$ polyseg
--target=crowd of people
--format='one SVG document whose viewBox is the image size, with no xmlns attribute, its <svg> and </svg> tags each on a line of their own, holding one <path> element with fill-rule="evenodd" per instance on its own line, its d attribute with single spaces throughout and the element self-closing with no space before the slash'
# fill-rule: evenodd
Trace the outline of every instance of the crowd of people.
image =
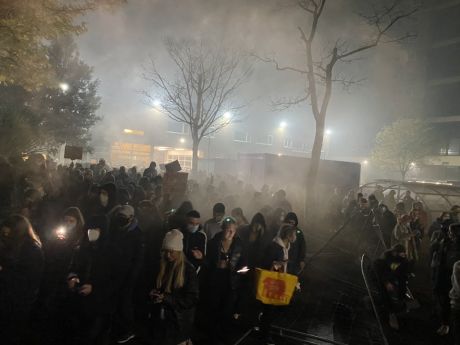
<svg viewBox="0 0 460 345">
<path fill-rule="evenodd" d="M 261 268 L 299 275 L 305 266 L 306 242 L 284 189 L 271 190 L 267 185 L 258 191 L 233 177 L 207 177 L 202 180 L 189 181 L 186 194 L 176 200 L 163 193 L 163 179 L 154 162 L 141 173 L 135 168 L 109 168 L 104 160 L 85 169 L 82 165 L 55 166 L 40 155 L 30 155 L 27 160 L 1 159 L 0 197 L 0 338 L 3 344 L 91 344 L 126 343 L 137 340 L 154 344 L 191 344 L 196 332 L 210 345 L 224 342 L 232 324 L 243 317 L 249 319 L 251 314 L 258 325 L 262 343 L 272 343 L 269 330 L 278 309 L 259 305 L 253 295 L 255 268 Z"/>
<path fill-rule="evenodd" d="M 413 299 L 408 283 L 416 274 L 428 271 L 431 278 L 431 290 L 439 322 L 439 327 L 436 332 L 440 337 L 453 333 L 455 344 L 460 344 L 460 279 L 460 206 L 455 205 L 431 222 L 430 216 L 421 202 L 413 198 L 411 192 L 407 191 L 399 197 L 394 189 L 385 192 L 381 186 L 377 186 L 376 190 L 365 198 L 362 193 L 350 193 L 339 203 L 332 204 L 333 210 L 342 209 L 342 215 L 350 219 L 351 227 L 360 234 L 358 243 L 364 244 L 357 253 L 367 252 L 370 256 L 374 255 L 374 266 L 382 304 L 388 315 L 388 325 L 397 331 L 400 327 L 397 315 L 406 312 Z"/>
<path fill-rule="evenodd" d="M 198 337 L 198 343 L 223 344 L 236 321 L 243 319 L 258 328 L 262 344 L 271 344 L 270 327 L 278 312 L 278 308 L 257 302 L 254 296 L 256 267 L 301 276 L 305 271 L 307 251 L 304 232 L 299 228 L 299 221 L 285 190 L 264 185 L 259 191 L 234 177 L 199 176 L 189 181 L 184 195 L 172 197 L 163 192 L 163 179 L 154 162 L 141 173 L 135 168 L 111 168 L 103 161 L 85 168 L 81 165 L 55 166 L 40 155 L 32 155 L 27 159 L 1 159 L 0 194 L 0 336 L 3 344 L 103 344 L 136 342 L 158 344 L 189 344 Z M 365 252 L 374 260 L 374 269 L 382 303 L 388 315 L 388 325 L 395 330 L 399 329 L 398 315 L 406 311 L 412 297 L 407 283 L 422 269 L 430 269 L 433 295 L 439 310 L 439 336 L 454 333 L 457 345 L 460 326 L 460 206 L 455 206 L 432 221 L 421 202 L 413 198 L 409 191 L 400 197 L 394 190 L 385 191 L 379 186 L 370 196 L 350 191 L 344 198 L 337 189 L 331 194 L 322 224 L 344 224 L 351 249 L 357 256 Z"/>
</svg>

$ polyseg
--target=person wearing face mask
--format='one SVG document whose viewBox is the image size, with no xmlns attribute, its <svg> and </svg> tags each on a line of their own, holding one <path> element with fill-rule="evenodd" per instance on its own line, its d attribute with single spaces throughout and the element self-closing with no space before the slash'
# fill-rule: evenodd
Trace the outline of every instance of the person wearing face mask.
<svg viewBox="0 0 460 345">
<path fill-rule="evenodd" d="M 235 311 L 236 293 L 240 285 L 240 276 L 245 273 L 237 272 L 246 265 L 246 261 L 243 243 L 240 238 L 236 235 L 237 228 L 236 221 L 231 217 L 225 217 L 222 222 L 221 231 L 215 235 L 213 239 L 209 241 L 206 259 L 206 295 L 208 299 L 209 313 L 210 319 L 214 321 L 209 324 L 213 343 L 217 343 L 224 335 Z"/>
<path fill-rule="evenodd" d="M 204 231 L 206 234 L 208 242 L 209 241 L 218 233 L 221 231 L 221 222 L 225 215 L 225 205 L 222 203 L 218 203 L 214 205 L 213 210 L 213 218 L 212 218 L 205 222 L 204 227 Z"/>
<path fill-rule="evenodd" d="M 44 244 L 45 262 L 45 270 L 39 298 L 39 306 L 37 309 L 40 313 L 40 318 L 43 323 L 42 330 L 47 343 L 61 343 L 65 337 L 62 325 L 62 320 L 64 320 L 65 305 L 67 294 L 66 284 L 62 277 L 66 276 L 75 248 L 80 244 L 84 234 L 84 220 L 80 210 L 76 207 L 70 207 L 64 211 L 60 222 L 52 232 L 53 237 Z"/>
<path fill-rule="evenodd" d="M 206 248 L 207 240 L 205 232 L 204 232 L 200 223 L 200 213 L 195 210 L 191 210 L 186 215 L 186 225 L 185 229 L 181 229 L 184 236 L 184 252 L 189 262 L 193 264 L 198 274 L 206 254 Z"/>
<path fill-rule="evenodd" d="M 407 289 L 407 283 L 409 271 L 409 263 L 406 254 L 406 248 L 401 244 L 397 244 L 383 253 L 382 258 L 378 259 L 374 262 L 375 271 L 376 271 L 383 303 L 388 314 L 390 327 L 397 330 L 399 326 L 398 320 L 396 314 L 406 309 L 405 302 L 405 297 Z"/>
<path fill-rule="evenodd" d="M 152 322 L 153 338 L 154 344 L 171 345 L 192 345 L 190 338 L 194 320 L 195 308 L 198 302 L 199 290 L 198 278 L 195 271 L 195 267 L 188 261 L 184 253 L 182 232 L 177 229 L 174 229 L 166 233 L 163 241 L 161 253 L 161 258 L 150 293 L 151 308 L 150 319 Z"/>
<path fill-rule="evenodd" d="M 11 215 L 0 225 L 0 338 L 2 344 L 8 344 L 19 345 L 27 343 L 27 333 L 30 328 L 29 323 L 31 311 L 38 295 L 44 264 L 44 260 L 40 241 L 27 218 L 20 215 Z"/>
<path fill-rule="evenodd" d="M 114 317 L 114 330 L 116 330 L 117 343 L 123 344 L 134 338 L 134 319 L 133 292 L 136 285 L 139 274 L 142 269 L 144 257 L 144 244 L 143 237 L 136 218 L 134 208 L 129 205 L 124 205 L 114 209 L 110 225 L 110 242 L 113 249 L 113 254 L 116 280 L 115 285 L 116 294 L 115 299 L 117 308 Z"/>
<path fill-rule="evenodd" d="M 105 215 L 90 217 L 85 227 L 86 231 L 81 243 L 75 250 L 67 277 L 67 287 L 71 294 L 67 311 L 72 325 L 72 339 L 75 343 L 88 344 L 107 344 L 108 334 L 110 323 L 110 317 L 113 312 L 112 302 L 113 298 L 113 268 L 111 260 L 112 251 L 108 239 L 108 221 Z"/>
<path fill-rule="evenodd" d="M 100 187 L 99 198 L 99 204 L 98 213 L 104 214 L 109 216 L 117 205 L 117 189 L 114 183 L 109 182 L 105 184 Z"/>
</svg>

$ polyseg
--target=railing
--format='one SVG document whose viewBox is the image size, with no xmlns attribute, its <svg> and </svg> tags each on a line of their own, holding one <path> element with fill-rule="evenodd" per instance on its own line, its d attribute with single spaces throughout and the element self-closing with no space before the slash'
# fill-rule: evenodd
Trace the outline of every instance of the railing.
<svg viewBox="0 0 460 345">
<path fill-rule="evenodd" d="M 373 311 L 374 312 L 381 336 L 384 342 L 384 345 L 389 345 L 388 341 L 384 332 L 383 327 L 381 320 L 375 301 L 370 285 L 365 269 L 365 261 L 370 261 L 366 254 L 363 254 L 361 258 L 361 271 L 366 288 L 372 305 Z"/>
</svg>

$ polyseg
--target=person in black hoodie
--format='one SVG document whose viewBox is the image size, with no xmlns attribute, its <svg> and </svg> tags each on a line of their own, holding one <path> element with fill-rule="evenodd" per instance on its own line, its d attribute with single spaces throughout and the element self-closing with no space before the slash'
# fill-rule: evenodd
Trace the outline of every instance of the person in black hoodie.
<svg viewBox="0 0 460 345">
<path fill-rule="evenodd" d="M 193 210 L 188 212 L 186 216 L 186 227 L 181 230 L 184 236 L 184 252 L 187 258 L 193 265 L 197 271 L 198 274 L 206 254 L 206 250 L 207 238 L 205 233 L 200 222 L 200 214 L 197 210 Z"/>
<path fill-rule="evenodd" d="M 117 342 L 121 344 L 125 343 L 134 338 L 134 321 L 133 292 L 136 285 L 139 274 L 142 268 L 144 257 L 144 247 L 143 236 L 134 213 L 134 208 L 129 205 L 123 205 L 113 211 L 113 216 L 111 220 L 110 233 L 110 242 L 113 249 L 113 254 L 116 280 L 115 287 L 115 300 L 117 308 L 114 317 L 114 328 L 117 333 Z"/>
<path fill-rule="evenodd" d="M 247 313 L 250 318 L 253 312 L 257 311 L 255 304 L 256 302 L 253 295 L 255 278 L 255 271 L 256 267 L 259 267 L 264 253 L 264 250 L 268 242 L 267 229 L 264 217 L 261 213 L 256 213 L 253 217 L 250 224 L 242 227 L 240 230 L 239 236 L 241 239 L 244 246 L 247 257 L 247 264 L 249 271 L 240 277 L 240 286 L 238 290 L 237 305 L 237 314 L 243 314 Z"/>
<path fill-rule="evenodd" d="M 390 249 L 384 252 L 381 258 L 376 260 L 374 263 L 383 303 L 388 314 L 390 327 L 397 330 L 399 326 L 398 320 L 396 314 L 406 309 L 405 300 L 405 295 L 407 291 L 407 283 L 409 272 L 409 262 L 406 253 L 406 248 L 401 244 L 396 244 Z"/>
<path fill-rule="evenodd" d="M 64 315 L 67 290 L 65 279 L 75 249 L 80 243 L 83 237 L 85 223 L 82 215 L 80 211 L 77 207 L 70 207 L 64 211 L 60 222 L 53 232 L 53 238 L 44 243 L 45 263 L 44 280 L 43 278 L 39 300 L 39 307 L 37 310 L 43 318 L 42 334 L 47 340 L 48 344 L 55 343 L 60 344 L 65 337 L 65 325 L 62 323 L 65 319 Z"/>
<path fill-rule="evenodd" d="M 103 184 L 100 188 L 99 197 L 100 204 L 97 210 L 96 214 L 104 214 L 108 216 L 117 204 L 117 189 L 115 184 L 111 182 Z"/>
<path fill-rule="evenodd" d="M 210 323 L 214 342 L 218 342 L 218 337 L 223 335 L 222 332 L 228 324 L 233 314 L 236 300 L 236 292 L 239 286 L 240 280 L 240 273 L 238 271 L 245 266 L 246 262 L 243 244 L 241 240 L 236 234 L 237 228 L 236 221 L 231 217 L 225 217 L 222 222 L 222 231 L 216 234 L 208 245 L 207 258 L 207 272 L 206 279 L 207 285 L 210 311 L 209 318 L 214 321 Z"/>
<path fill-rule="evenodd" d="M 166 233 L 162 247 L 162 255 L 159 267 L 153 287 L 150 292 L 151 306 L 151 311 L 150 315 L 153 328 L 154 344 L 165 345 L 180 345 L 191 344 L 190 337 L 194 320 L 195 310 L 198 300 L 199 293 L 198 280 L 194 266 L 187 260 L 183 251 L 183 234 L 178 229 L 174 229 Z"/>
<path fill-rule="evenodd" d="M 0 229 L 0 333 L 1 343 L 6 345 L 27 343 L 27 334 L 29 320 L 32 307 L 37 297 L 40 285 L 44 264 L 44 260 L 40 241 L 27 218 L 20 215 L 12 215 L 5 220 Z"/>
<path fill-rule="evenodd" d="M 286 216 L 284 222 L 290 225 L 296 229 L 296 241 L 290 245 L 289 253 L 288 272 L 295 275 L 299 275 L 303 270 L 305 266 L 306 248 L 306 243 L 304 235 L 302 230 L 298 228 L 298 219 L 297 215 L 293 212 L 289 212 Z"/>
<path fill-rule="evenodd" d="M 68 288 L 71 293 L 68 312 L 73 326 L 71 339 L 76 343 L 92 345 L 106 344 L 108 340 L 108 332 L 110 324 L 110 318 L 113 312 L 113 272 L 112 259 L 113 251 L 110 246 L 108 235 L 108 221 L 105 215 L 92 216 L 85 225 L 86 232 L 83 237 L 81 244 L 76 248 L 70 267 L 67 279 Z"/>
</svg>

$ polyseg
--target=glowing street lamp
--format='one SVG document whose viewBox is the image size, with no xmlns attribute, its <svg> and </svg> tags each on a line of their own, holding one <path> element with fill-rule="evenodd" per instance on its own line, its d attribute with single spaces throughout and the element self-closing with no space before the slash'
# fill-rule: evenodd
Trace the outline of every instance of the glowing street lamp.
<svg viewBox="0 0 460 345">
<path fill-rule="evenodd" d="M 365 160 L 361 163 L 365 166 L 367 166 L 369 163 L 369 161 L 367 160 Z"/>
<path fill-rule="evenodd" d="M 280 122 L 279 127 L 279 129 L 285 129 L 287 127 L 287 123 L 285 121 L 281 121 L 283 122 Z"/>
<path fill-rule="evenodd" d="M 64 93 L 68 91 L 70 87 L 68 83 L 63 82 L 59 84 L 59 87 Z"/>
<path fill-rule="evenodd" d="M 227 113 L 226 111 L 223 115 L 224 119 L 228 120 L 231 119 L 232 115 L 232 113 L 227 111 Z"/>
<path fill-rule="evenodd" d="M 327 137 L 328 137 L 332 134 L 332 130 L 330 129 L 326 129 L 325 132 L 324 132 Z"/>
<path fill-rule="evenodd" d="M 180 138 L 179 142 L 180 140 L 180 143 L 184 144 L 182 143 L 185 143 L 186 140 L 184 139 L 186 138 Z"/>
<path fill-rule="evenodd" d="M 161 104 L 162 104 L 160 100 L 158 99 L 157 99 L 152 102 L 154 103 L 152 103 L 155 108 L 161 108 Z"/>
</svg>

